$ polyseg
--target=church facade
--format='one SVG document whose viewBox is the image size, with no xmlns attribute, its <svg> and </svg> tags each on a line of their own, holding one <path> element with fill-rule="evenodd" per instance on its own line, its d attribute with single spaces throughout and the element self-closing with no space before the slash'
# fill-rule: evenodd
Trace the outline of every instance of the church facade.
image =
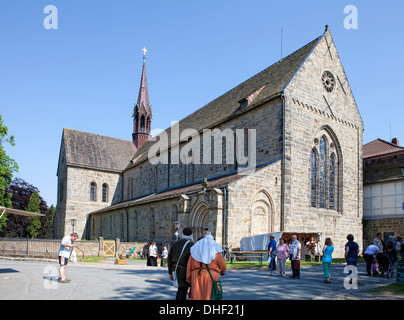
<svg viewBox="0 0 404 320">
<path fill-rule="evenodd" d="M 177 227 L 193 227 L 195 240 L 208 229 L 219 243 L 239 247 L 241 238 L 249 236 L 279 231 L 321 234 L 323 239 L 330 236 L 341 256 L 347 233 L 353 233 L 357 242 L 362 243 L 362 141 L 363 123 L 331 34 L 327 29 L 323 35 L 244 82 L 172 126 L 156 137 L 150 137 L 152 111 L 150 107 L 144 61 L 138 100 L 134 109 L 134 128 L 131 142 L 65 129 L 63 134 L 58 169 L 58 192 L 57 221 L 59 234 L 68 233 L 70 218 L 78 219 L 76 230 L 87 239 L 101 237 L 125 241 L 172 241 Z"/>
</svg>

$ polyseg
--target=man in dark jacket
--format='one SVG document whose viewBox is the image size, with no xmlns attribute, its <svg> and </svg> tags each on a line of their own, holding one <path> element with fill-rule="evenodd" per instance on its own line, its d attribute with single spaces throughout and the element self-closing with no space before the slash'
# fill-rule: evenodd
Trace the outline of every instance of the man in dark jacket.
<svg viewBox="0 0 404 320">
<path fill-rule="evenodd" d="M 190 285 L 186 280 L 186 271 L 187 265 L 190 255 L 190 250 L 194 243 L 191 228 L 183 228 L 183 235 L 180 240 L 176 241 L 172 246 L 169 252 L 167 261 L 168 263 L 168 272 L 172 281 L 174 281 L 174 277 L 173 274 L 177 268 L 176 276 L 178 281 L 178 290 L 176 296 L 176 300 L 186 300 L 186 296 Z"/>
</svg>

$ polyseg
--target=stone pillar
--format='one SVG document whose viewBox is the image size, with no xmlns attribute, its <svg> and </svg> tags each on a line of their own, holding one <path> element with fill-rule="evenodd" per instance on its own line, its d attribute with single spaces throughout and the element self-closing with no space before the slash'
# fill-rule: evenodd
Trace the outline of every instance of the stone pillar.
<svg viewBox="0 0 404 320">
<path fill-rule="evenodd" d="M 99 237 L 99 243 L 98 256 L 104 256 L 103 245 L 104 239 L 103 237 Z"/>
<path fill-rule="evenodd" d="M 119 258 L 120 246 L 120 240 L 121 239 L 117 238 L 115 240 L 115 255 L 118 259 Z"/>
</svg>

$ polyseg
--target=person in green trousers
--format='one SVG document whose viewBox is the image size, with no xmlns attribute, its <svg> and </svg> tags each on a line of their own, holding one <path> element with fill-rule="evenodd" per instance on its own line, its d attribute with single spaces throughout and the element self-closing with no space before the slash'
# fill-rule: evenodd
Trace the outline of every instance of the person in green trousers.
<svg viewBox="0 0 404 320">
<path fill-rule="evenodd" d="M 330 266 L 331 266 L 332 258 L 332 254 L 334 250 L 334 247 L 331 238 L 326 238 L 325 243 L 322 250 L 323 254 L 322 261 L 325 278 L 324 282 L 327 283 L 331 283 Z"/>
</svg>

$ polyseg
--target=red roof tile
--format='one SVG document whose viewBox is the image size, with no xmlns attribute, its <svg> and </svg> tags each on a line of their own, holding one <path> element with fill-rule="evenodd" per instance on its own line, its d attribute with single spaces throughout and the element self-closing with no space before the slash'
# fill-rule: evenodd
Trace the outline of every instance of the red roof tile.
<svg viewBox="0 0 404 320">
<path fill-rule="evenodd" d="M 368 143 L 363 146 L 363 157 L 364 159 L 374 157 L 400 152 L 404 151 L 404 147 L 401 147 L 389 142 L 385 141 L 381 139 L 377 139 Z"/>
</svg>

